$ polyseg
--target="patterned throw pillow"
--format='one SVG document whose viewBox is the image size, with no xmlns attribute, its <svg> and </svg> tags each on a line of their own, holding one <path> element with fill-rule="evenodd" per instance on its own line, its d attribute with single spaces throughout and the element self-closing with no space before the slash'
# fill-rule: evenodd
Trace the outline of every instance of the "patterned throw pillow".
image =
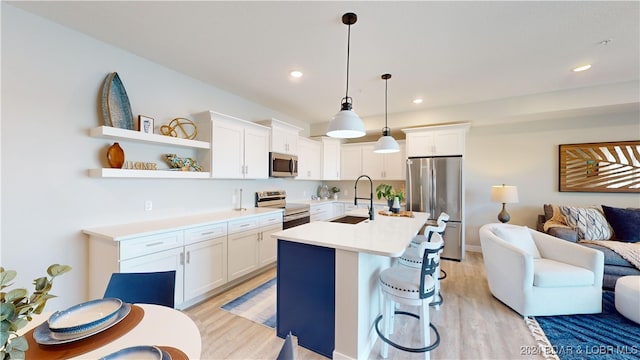
<svg viewBox="0 0 640 360">
<path fill-rule="evenodd" d="M 595 208 L 590 208 L 563 206 L 559 206 L 560 210 L 564 216 L 567 224 L 577 231 L 579 239 L 590 240 L 609 240 L 612 236 L 612 231 L 602 212 Z"/>
</svg>

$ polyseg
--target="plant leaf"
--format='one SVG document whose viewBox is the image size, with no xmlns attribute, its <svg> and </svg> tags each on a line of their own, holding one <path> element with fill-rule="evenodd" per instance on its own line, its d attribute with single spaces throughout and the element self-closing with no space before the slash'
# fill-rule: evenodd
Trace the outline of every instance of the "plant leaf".
<svg viewBox="0 0 640 360">
<path fill-rule="evenodd" d="M 10 285 L 9 282 L 13 280 L 17 276 L 17 272 L 13 270 L 7 270 L 5 271 L 2 267 L 2 271 L 0 271 L 0 286 L 3 288 Z"/>
<path fill-rule="evenodd" d="M 49 266 L 47 270 L 47 272 L 50 276 L 55 277 L 70 271 L 72 270 L 72 267 L 67 265 L 54 264 L 50 266 Z"/>
<path fill-rule="evenodd" d="M 19 300 L 27 297 L 28 295 L 27 290 L 25 289 L 20 288 L 18 289 L 14 289 L 10 291 L 5 294 L 5 301 L 8 302 L 14 302 L 15 300 Z"/>
</svg>

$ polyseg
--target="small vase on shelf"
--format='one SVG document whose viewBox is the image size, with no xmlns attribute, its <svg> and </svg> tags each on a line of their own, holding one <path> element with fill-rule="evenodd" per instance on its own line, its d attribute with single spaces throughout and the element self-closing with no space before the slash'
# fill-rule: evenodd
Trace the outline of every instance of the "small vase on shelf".
<svg viewBox="0 0 640 360">
<path fill-rule="evenodd" d="M 122 168 L 125 158 L 124 154 L 124 150 L 120 147 L 118 142 L 116 142 L 108 148 L 107 153 L 107 157 L 108 163 L 111 168 Z"/>
</svg>

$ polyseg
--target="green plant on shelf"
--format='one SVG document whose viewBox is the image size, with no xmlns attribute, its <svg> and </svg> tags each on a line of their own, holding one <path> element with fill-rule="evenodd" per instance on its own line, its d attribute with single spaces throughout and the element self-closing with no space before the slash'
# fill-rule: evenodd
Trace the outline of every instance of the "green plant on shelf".
<svg viewBox="0 0 640 360">
<path fill-rule="evenodd" d="M 53 284 L 53 279 L 58 276 L 70 271 L 71 267 L 67 265 L 54 264 L 48 267 L 47 272 L 50 278 L 46 276 L 35 279 L 33 283 L 35 288 L 33 294 L 29 295 L 26 289 L 20 288 L 10 290 L 5 292 L 5 289 L 13 285 L 12 281 L 16 278 L 17 272 L 13 270 L 6 270 L 0 266 L 0 360 L 17 359 L 25 359 L 25 353 L 28 349 L 28 344 L 24 336 L 19 336 L 17 331 L 27 325 L 32 319 L 32 314 L 39 314 L 43 311 L 47 301 L 55 297 L 55 295 L 49 294 Z"/>
</svg>

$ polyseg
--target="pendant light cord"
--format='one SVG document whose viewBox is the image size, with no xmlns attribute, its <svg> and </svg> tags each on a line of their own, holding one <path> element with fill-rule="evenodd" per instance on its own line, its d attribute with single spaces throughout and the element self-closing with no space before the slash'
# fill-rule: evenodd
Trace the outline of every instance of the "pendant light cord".
<svg viewBox="0 0 640 360">
<path fill-rule="evenodd" d="M 388 83 L 388 79 L 385 79 L 385 128 L 384 130 L 388 129 L 387 122 L 387 95 L 388 91 L 387 87 Z"/>
<path fill-rule="evenodd" d="M 350 29 L 351 25 L 348 25 L 348 35 L 347 54 L 347 69 L 346 73 L 347 77 L 346 82 L 346 89 L 345 100 L 348 101 L 348 96 L 349 76 L 349 70 L 350 50 Z"/>
</svg>

